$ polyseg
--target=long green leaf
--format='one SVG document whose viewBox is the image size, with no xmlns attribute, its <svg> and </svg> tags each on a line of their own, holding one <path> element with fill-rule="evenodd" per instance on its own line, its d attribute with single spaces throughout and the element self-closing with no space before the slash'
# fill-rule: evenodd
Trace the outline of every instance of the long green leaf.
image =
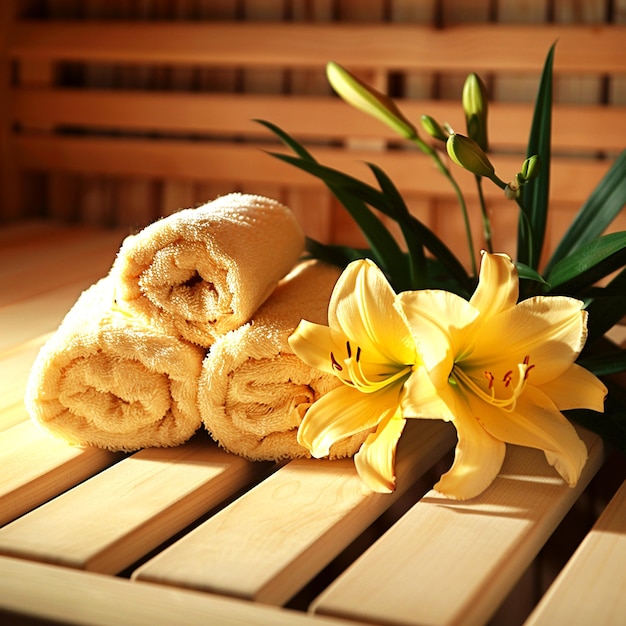
<svg viewBox="0 0 626 626">
<path fill-rule="evenodd" d="M 409 276 L 406 258 L 395 239 L 380 219 L 357 194 L 352 193 L 351 188 L 362 188 L 367 190 L 368 186 L 364 183 L 337 171 L 310 160 L 279 153 L 269 154 L 321 179 L 349 213 L 361 230 L 372 250 L 372 257 L 385 273 L 394 287 L 398 290 L 403 290 L 407 288 Z"/>
<path fill-rule="evenodd" d="M 626 371 L 626 350 L 617 350 L 583 359 L 579 359 L 578 364 L 584 367 L 597 376 L 605 376 L 620 373 Z"/>
<path fill-rule="evenodd" d="M 584 246 L 555 265 L 547 277 L 551 292 L 575 295 L 626 264 L 626 231 L 609 234 L 594 240 Z"/>
<path fill-rule="evenodd" d="M 351 262 L 357 259 L 364 258 L 372 258 L 370 249 L 355 248 L 347 246 L 335 244 L 324 244 L 310 237 L 305 237 L 305 248 L 310 256 L 343 269 Z"/>
<path fill-rule="evenodd" d="M 602 437 L 608 443 L 626 455 L 626 402 L 621 395 L 621 390 L 608 382 L 609 394 L 605 402 L 605 413 L 599 413 L 585 409 L 568 410 L 564 412 L 567 417 L 572 420 Z"/>
<path fill-rule="evenodd" d="M 537 177 L 522 187 L 520 200 L 529 218 L 529 224 L 520 216 L 518 231 L 518 247 L 517 260 L 537 270 L 544 241 L 549 201 L 551 146 L 552 104 L 552 80 L 555 43 L 550 49 L 546 58 L 539 85 L 527 149 L 527 156 L 540 155 L 541 171 Z"/>
<path fill-rule="evenodd" d="M 396 214 L 395 218 L 400 227 L 402 234 L 407 245 L 410 276 L 409 284 L 411 289 L 419 289 L 428 286 L 428 273 L 423 241 L 420 235 L 409 226 L 410 213 L 401 195 L 391 180 L 382 169 L 374 164 L 368 164 L 378 182 L 384 197 L 388 202 L 388 209 Z"/>
<path fill-rule="evenodd" d="M 576 250 L 601 235 L 619 213 L 626 203 L 626 150 L 624 150 L 613 163 L 603 178 L 582 206 L 558 245 L 546 266 L 546 271 L 549 272 L 556 264 Z"/>
<path fill-rule="evenodd" d="M 601 337 L 624 317 L 626 316 L 626 268 L 616 276 L 603 288 L 599 288 L 586 308 L 589 314 L 587 326 L 588 330 L 588 336 L 587 343 L 592 342 Z"/>
<path fill-rule="evenodd" d="M 275 134 L 285 145 L 293 150 L 297 155 L 306 160 L 315 161 L 314 157 L 307 151 L 305 147 L 286 132 L 274 124 L 268 121 L 258 119 L 256 120 L 252 120 L 262 125 Z"/>
</svg>

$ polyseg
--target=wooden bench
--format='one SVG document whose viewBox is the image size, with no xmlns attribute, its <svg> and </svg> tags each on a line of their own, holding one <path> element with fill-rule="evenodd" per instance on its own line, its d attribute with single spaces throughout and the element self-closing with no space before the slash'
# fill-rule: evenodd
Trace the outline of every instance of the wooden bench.
<svg viewBox="0 0 626 626">
<path fill-rule="evenodd" d="M 582 430 L 591 455 L 578 487 L 566 488 L 536 451 L 511 447 L 501 476 L 474 502 L 449 502 L 429 489 L 449 463 L 455 433 L 440 423 L 411 423 L 398 451 L 398 490 L 392 497 L 362 493 L 351 462 L 299 461 L 278 465 L 248 462 L 221 451 L 201 431 L 184 447 L 125 454 L 69 447 L 46 437 L 29 422 L 21 399 L 35 354 L 83 289 L 106 273 L 124 235 L 158 217 L 235 189 L 270 194 L 291 205 L 308 233 L 325 241 L 356 242 L 359 234 L 319 184 L 263 154 L 271 139 L 251 118 L 269 119 L 305 141 L 321 160 L 361 175 L 363 159 L 380 163 L 394 178 L 422 219 L 453 243 L 461 231 L 454 201 L 420 154 L 400 148 L 388 130 L 331 96 L 320 68 L 331 58 L 403 96 L 402 108 L 416 120 L 424 111 L 461 127 L 460 86 L 467 71 L 483 72 L 496 95 L 490 125 L 497 168 L 513 173 L 524 147 L 538 72 L 547 48 L 557 37 L 553 237 L 557 235 L 624 145 L 626 133 L 624 27 L 616 24 L 533 24 L 488 22 L 486 8 L 468 24 L 434 1 L 431 14 L 409 14 L 408 3 L 394 2 L 393 24 L 374 9 L 346 11 L 341 20 L 317 3 L 308 15 L 294 10 L 290 22 L 276 7 L 236 17 L 225 3 L 207 1 L 201 21 L 174 20 L 174 10 L 154 21 L 158 13 L 99 15 L 97 2 L 49 2 L 46 20 L 28 3 L 3 3 L 0 43 L 13 68 L 1 120 L 0 335 L 0 615 L 13 623 L 116 624 L 495 624 L 622 623 L 626 617 L 624 558 L 626 462 Z M 488 196 L 504 248 L 513 240 L 513 213 L 498 193 Z"/>
<path fill-rule="evenodd" d="M 539 598 L 528 591 L 529 577 L 539 587 L 558 559 L 574 548 L 559 548 L 560 542 L 584 533 L 626 475 L 624 459 L 608 455 L 597 437 L 583 432 L 591 455 L 578 487 L 571 489 L 561 482 L 538 451 L 511 447 L 501 475 L 487 492 L 472 502 L 450 502 L 428 489 L 440 471 L 448 465 L 455 434 L 443 423 L 413 422 L 401 442 L 397 467 L 399 488 L 393 496 L 363 493 L 351 461 L 296 461 L 281 465 L 249 462 L 218 449 L 202 431 L 184 446 L 123 455 L 92 448 L 74 448 L 44 436 L 28 419 L 21 400 L 28 371 L 38 349 L 85 286 L 100 277 L 116 251 L 123 232 L 31 220 L 2 229 L 3 250 L 20 263 L 2 264 L 2 344 L 0 362 L 0 615 L 34 617 L 74 624 L 195 623 L 210 617 L 220 623 L 334 623 L 338 619 L 377 624 L 486 623 L 500 607 L 507 619 L 532 610 Z M 542 600 L 535 623 L 559 623 L 562 610 L 573 623 L 585 623 L 590 612 L 619 622 L 625 614 L 622 556 L 626 525 L 622 487 L 563 573 L 563 581 Z M 48 268 L 60 263 L 68 269 L 65 279 L 56 273 L 50 282 Z M 572 609 L 571 594 L 586 607 L 583 614 Z M 523 598 L 522 610 L 507 607 Z M 99 251 L 87 257 L 85 248 Z"/>
</svg>

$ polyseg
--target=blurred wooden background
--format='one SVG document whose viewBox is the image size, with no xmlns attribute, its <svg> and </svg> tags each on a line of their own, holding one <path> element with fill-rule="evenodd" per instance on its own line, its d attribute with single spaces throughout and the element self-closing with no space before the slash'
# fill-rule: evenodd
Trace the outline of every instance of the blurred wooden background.
<svg viewBox="0 0 626 626">
<path fill-rule="evenodd" d="M 261 148 L 274 147 L 271 135 L 251 119 L 269 119 L 303 141 L 320 161 L 339 166 L 367 179 L 366 159 L 382 165 L 406 195 L 412 210 L 455 248 L 463 247 L 463 226 L 459 209 L 447 186 L 424 156 L 403 144 L 383 125 L 350 108 L 331 93 L 323 71 L 326 61 L 335 60 L 401 101 L 401 107 L 416 124 L 425 112 L 465 133 L 460 97 L 465 75 L 475 69 L 487 84 L 492 102 L 490 128 L 493 161 L 501 178 L 510 180 L 522 161 L 539 74 L 550 44 L 558 38 L 555 66 L 554 166 L 549 244 L 557 238 L 626 142 L 626 0 L 35 0 L 9 1 L 1 5 L 2 103 L 0 110 L 0 223 L 26 217 L 46 217 L 136 229 L 177 209 L 204 203 L 219 194 L 239 190 L 272 196 L 288 204 L 297 214 L 307 234 L 325 242 L 361 243 L 359 231 L 318 182 L 267 156 Z M 513 253 L 517 215 L 513 204 L 504 200 L 496 188 L 486 184 L 497 249 Z M 456 176 L 469 194 L 474 229 L 481 231 L 470 177 L 452 164 Z M 626 219 L 619 218 L 614 227 L 626 228 Z"/>
</svg>

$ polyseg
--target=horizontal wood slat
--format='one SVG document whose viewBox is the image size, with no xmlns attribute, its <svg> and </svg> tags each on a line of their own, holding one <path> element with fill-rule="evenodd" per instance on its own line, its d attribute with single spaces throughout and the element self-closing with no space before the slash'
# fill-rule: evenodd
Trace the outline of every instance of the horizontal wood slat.
<svg viewBox="0 0 626 626">
<path fill-rule="evenodd" d="M 567 624 L 571 626 L 585 626 L 590 623 L 605 624 L 620 624 L 626 615 L 626 572 L 624 566 L 626 562 L 626 482 L 624 482 L 594 526 L 579 546 L 572 558 L 561 572 L 527 621 L 526 626 L 550 626 L 556 624 Z"/>
<path fill-rule="evenodd" d="M 167 177 L 171 179 L 228 181 L 235 185 L 244 182 L 250 185 L 273 184 L 285 186 L 323 188 L 322 182 L 265 154 L 262 149 L 276 150 L 276 145 L 250 145 L 222 142 L 151 141 L 146 139 L 18 136 L 13 143 L 16 162 L 24 169 L 64 172 L 98 173 L 112 176 Z M 388 151 L 384 152 L 359 150 L 347 151 L 328 148 L 310 149 L 320 162 L 367 180 L 370 175 L 364 162 L 374 162 L 385 170 L 403 192 L 453 198 L 453 192 L 442 176 L 434 175 L 434 165 L 419 152 Z M 555 158 L 552 163 L 551 184 L 552 196 L 562 202 L 579 203 L 584 200 L 606 172 L 608 165 L 602 161 L 579 159 L 575 161 Z M 519 158 L 502 156 L 493 161 L 502 178 L 511 179 L 522 163 Z M 472 177 L 467 172 L 459 171 L 458 178 L 461 187 L 471 194 L 475 189 Z M 493 185 L 485 185 L 485 197 L 502 198 L 502 192 Z"/>
<path fill-rule="evenodd" d="M 227 66 L 319 67 L 331 59 L 354 67 L 424 70 L 537 72 L 549 47 L 559 40 L 555 66 L 557 72 L 597 73 L 600 68 L 607 73 L 626 73 L 626 56 L 614 53 L 621 48 L 626 37 L 626 26 L 487 25 L 482 24 L 451 26 L 441 30 L 426 26 L 395 24 L 328 24 L 208 22 L 204 23 L 112 22 L 56 22 L 44 23 L 17 21 L 9 33 L 7 51 L 10 57 L 58 60 L 112 61 L 130 63 L 203 64 Z"/>
<path fill-rule="evenodd" d="M 398 447 L 397 478 L 398 489 L 392 495 L 369 492 L 363 489 L 351 459 L 335 461 L 296 460 L 287 464 L 270 477 L 134 573 L 133 578 L 214 592 L 281 606 L 336 556 L 414 484 L 454 443 L 454 432 L 443 424 L 426 422 L 409 424 Z"/>
<path fill-rule="evenodd" d="M 8 98 L 11 120 L 26 127 L 82 126 L 98 129 L 153 132 L 213 133 L 221 136 L 232 134 L 267 138 L 269 131 L 252 120 L 261 119 L 275 123 L 297 137 L 318 139 L 331 138 L 380 137 L 387 139 L 398 139 L 397 134 L 383 124 L 365 116 L 337 98 L 318 96 L 234 94 L 210 94 L 84 89 L 48 89 L 27 88 L 11 90 Z M 626 106 L 556 105 L 554 109 L 553 145 L 555 149 L 573 149 L 622 151 L 626 135 Z M 492 148 L 505 147 L 525 148 L 532 115 L 532 104 L 494 102 L 489 109 L 490 144 Z M 465 120 L 460 101 L 414 100 L 397 100 L 398 105 L 408 118 L 419 124 L 421 114 L 429 114 L 442 123 L 447 122 L 459 132 L 465 132 Z M 593 125 L 591 119 L 603 120 Z"/>
<path fill-rule="evenodd" d="M 142 450 L 127 458 L 85 483 L 43 505 L 0 530 L 0 554 L 59 564 L 75 568 L 114 574 L 127 567 L 218 504 L 248 484 L 267 467 L 263 464 L 255 464 L 222 450 L 203 433 L 183 446 Z"/>
<path fill-rule="evenodd" d="M 232 599 L 145 583 L 132 583 L 119 578 L 5 557 L 0 557 L 0 617 L 4 623 L 13 625 L 30 624 L 71 624 L 75 626 L 147 626 L 170 626 L 175 623 L 190 626 L 205 626 L 209 623 L 226 626 L 347 626 L 343 620 L 313 618 L 300 612 L 238 601 Z"/>
<path fill-rule="evenodd" d="M 313 611 L 321 614 L 392 626 L 423 624 L 443 626 L 457 624 L 468 626 L 485 624 L 564 516 L 602 463 L 604 455 L 601 439 L 583 430 L 581 434 L 589 449 L 589 458 L 576 488 L 570 488 L 547 463 L 543 452 L 510 446 L 500 474 L 489 489 L 469 503 L 450 501 L 434 491 L 427 493 L 397 524 L 366 552 L 314 602 Z M 411 581 L 410 593 L 405 581 Z"/>
</svg>

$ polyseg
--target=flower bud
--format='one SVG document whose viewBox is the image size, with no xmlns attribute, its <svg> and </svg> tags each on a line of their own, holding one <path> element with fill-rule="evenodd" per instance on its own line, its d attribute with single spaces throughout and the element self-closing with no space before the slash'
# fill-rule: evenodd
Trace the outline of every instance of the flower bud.
<svg viewBox="0 0 626 626">
<path fill-rule="evenodd" d="M 428 115 L 421 115 L 421 122 L 422 126 L 427 133 L 432 137 L 439 140 L 443 141 L 447 141 L 448 135 L 439 123 L 435 119 Z"/>
<path fill-rule="evenodd" d="M 520 171 L 519 175 L 524 183 L 528 182 L 534 179 L 538 175 L 540 170 L 541 162 L 539 155 L 533 155 L 525 160 Z"/>
<path fill-rule="evenodd" d="M 341 98 L 356 108 L 378 119 L 389 126 L 400 135 L 408 139 L 415 139 L 418 135 L 416 128 L 406 119 L 392 99 L 367 85 L 336 63 L 328 62 L 326 69 L 327 77 L 332 87 Z"/>
<path fill-rule="evenodd" d="M 462 95 L 462 103 L 465 115 L 468 136 L 475 141 L 484 151 L 488 150 L 487 120 L 488 106 L 487 92 L 484 84 L 477 74 L 471 72 L 468 76 L 464 84 Z"/>
<path fill-rule="evenodd" d="M 451 134 L 446 143 L 447 151 L 452 160 L 462 167 L 478 176 L 484 176 L 493 179 L 495 170 L 493 166 L 481 148 L 474 140 L 459 134 Z"/>
</svg>

